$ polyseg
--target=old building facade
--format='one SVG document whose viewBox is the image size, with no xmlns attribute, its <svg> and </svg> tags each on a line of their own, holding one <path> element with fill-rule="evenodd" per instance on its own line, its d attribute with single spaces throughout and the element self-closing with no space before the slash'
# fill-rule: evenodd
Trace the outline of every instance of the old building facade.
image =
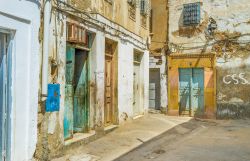
<svg viewBox="0 0 250 161">
<path fill-rule="evenodd" d="M 40 12 L 40 2 L 12 0 L 8 1 L 1 1 L 0 4 L 0 161 L 13 161 L 28 160 L 32 159 L 36 147 L 37 133 L 37 120 L 38 98 L 39 72 L 39 51 L 40 47 L 39 40 Z"/>
<path fill-rule="evenodd" d="M 37 148 L 35 155 L 36 158 L 45 160 L 62 153 L 62 149 L 67 149 L 70 145 L 74 145 L 78 143 L 84 143 L 99 137 L 116 126 L 126 121 L 146 114 L 148 110 L 149 52 L 148 50 L 149 34 L 149 19 L 150 1 L 146 0 L 139 1 L 87 0 L 73 0 L 68 2 L 60 1 L 50 1 L 45 4 L 44 10 L 48 10 L 52 13 L 50 18 L 46 18 L 46 11 L 43 12 L 43 29 L 49 38 L 43 45 L 43 51 L 47 52 L 41 56 L 41 95 L 47 97 L 42 97 L 42 103 L 40 104 L 38 116 L 38 126 L 39 134 Z"/>
<path fill-rule="evenodd" d="M 249 18 L 250 14 L 249 9 L 249 2 L 246 0 L 189 0 L 181 1 L 169 0 L 169 48 L 171 53 L 168 57 L 168 115 L 182 115 L 201 116 L 207 118 L 236 118 L 249 117 L 249 85 L 249 75 L 248 71 L 249 65 L 249 47 L 250 39 L 249 35 L 250 31 Z"/>
</svg>

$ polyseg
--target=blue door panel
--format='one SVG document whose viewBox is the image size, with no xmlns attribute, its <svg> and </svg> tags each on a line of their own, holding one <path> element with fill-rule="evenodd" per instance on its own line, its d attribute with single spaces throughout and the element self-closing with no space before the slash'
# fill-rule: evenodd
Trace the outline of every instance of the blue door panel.
<svg viewBox="0 0 250 161">
<path fill-rule="evenodd" d="M 179 103 L 180 113 L 187 111 L 191 110 L 190 109 L 190 102 L 191 104 L 190 95 L 191 80 L 192 74 L 192 69 L 179 69 L 179 75 L 180 73 L 179 82 Z"/>
<path fill-rule="evenodd" d="M 200 68 L 195 68 L 193 69 L 192 86 L 192 92 L 191 90 L 192 96 L 192 105 L 193 111 L 195 111 L 197 113 L 203 112 L 204 108 L 204 70 Z"/>
<path fill-rule="evenodd" d="M 88 56 L 86 51 L 80 51 L 78 50 L 75 55 L 76 57 L 75 63 L 75 67 L 74 86 L 75 84 L 74 91 L 75 91 L 74 96 L 74 132 L 86 132 L 88 129 Z"/>
</svg>

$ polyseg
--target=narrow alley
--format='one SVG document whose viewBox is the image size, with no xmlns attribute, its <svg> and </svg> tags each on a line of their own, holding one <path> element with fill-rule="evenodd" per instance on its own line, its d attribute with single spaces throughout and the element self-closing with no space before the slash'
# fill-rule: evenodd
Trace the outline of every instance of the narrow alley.
<svg viewBox="0 0 250 161">
<path fill-rule="evenodd" d="M 250 4 L 250 0 L 0 0 L 0 161 L 250 161 Z"/>
</svg>

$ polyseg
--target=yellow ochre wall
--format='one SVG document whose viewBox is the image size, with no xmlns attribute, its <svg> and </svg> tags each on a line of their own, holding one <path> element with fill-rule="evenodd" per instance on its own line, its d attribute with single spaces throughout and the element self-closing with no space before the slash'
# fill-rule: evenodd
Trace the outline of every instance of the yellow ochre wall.
<svg viewBox="0 0 250 161">
<path fill-rule="evenodd" d="M 213 118 L 215 117 L 216 107 L 216 76 L 215 59 L 215 55 L 213 54 L 175 54 L 168 56 L 168 115 L 179 115 L 179 73 L 178 69 L 181 68 L 204 68 L 204 105 L 205 111 L 204 118 Z"/>
</svg>

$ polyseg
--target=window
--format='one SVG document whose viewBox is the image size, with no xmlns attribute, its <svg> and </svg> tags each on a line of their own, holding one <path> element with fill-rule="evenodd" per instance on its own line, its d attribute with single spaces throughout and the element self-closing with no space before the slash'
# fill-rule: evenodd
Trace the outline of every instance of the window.
<svg viewBox="0 0 250 161">
<path fill-rule="evenodd" d="M 200 23 L 200 3 L 190 3 L 188 4 L 184 4 L 183 9 L 183 25 L 186 26 L 191 26 L 196 25 Z"/>
<path fill-rule="evenodd" d="M 140 0 L 140 13 L 143 15 L 147 16 L 149 14 L 150 10 L 150 0 Z"/>
</svg>

